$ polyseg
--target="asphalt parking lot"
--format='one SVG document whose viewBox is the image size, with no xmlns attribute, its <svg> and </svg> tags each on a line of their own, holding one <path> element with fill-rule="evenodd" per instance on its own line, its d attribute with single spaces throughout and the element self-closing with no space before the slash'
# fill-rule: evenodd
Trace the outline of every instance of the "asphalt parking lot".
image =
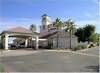
<svg viewBox="0 0 100 73">
<path fill-rule="evenodd" d="M 16 51 L 18 52 L 16 54 L 20 53 L 24 53 L 24 54 L 25 55 L 18 55 L 11 56 L 12 54 L 11 55 L 12 50 L 11 52 L 7 52 L 11 54 L 10 56 L 4 56 L 0 57 L 1 61 L 0 59 L 0 63 L 4 65 L 6 69 L 6 71 L 11 72 L 98 72 L 99 70 L 99 48 L 92 48 L 94 49 L 90 49 L 85 51 L 79 51 L 74 53 L 74 52 L 61 51 L 57 50 L 60 52 L 54 51 L 40 51 L 33 53 L 32 52 L 27 54 L 25 54 L 26 53 L 21 51 L 23 50 Z"/>
</svg>

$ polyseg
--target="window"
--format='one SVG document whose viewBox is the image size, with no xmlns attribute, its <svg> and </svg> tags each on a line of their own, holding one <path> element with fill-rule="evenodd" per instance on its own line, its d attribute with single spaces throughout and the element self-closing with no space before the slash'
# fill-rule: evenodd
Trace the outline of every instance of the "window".
<svg viewBox="0 0 100 73">
<path fill-rule="evenodd" d="M 43 25 L 43 29 L 45 29 L 45 25 Z"/>
</svg>

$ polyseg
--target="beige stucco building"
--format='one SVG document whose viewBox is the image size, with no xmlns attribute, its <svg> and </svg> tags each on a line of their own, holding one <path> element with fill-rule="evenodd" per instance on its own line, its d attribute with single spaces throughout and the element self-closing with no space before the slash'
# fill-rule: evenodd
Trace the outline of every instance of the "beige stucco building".
<svg viewBox="0 0 100 73">
<path fill-rule="evenodd" d="M 55 25 L 54 22 L 52 22 L 50 17 L 45 14 L 42 16 L 42 20 L 41 22 L 42 24 L 40 26 L 40 33 L 34 32 L 34 35 L 31 30 L 21 27 L 17 27 L 6 30 L 1 33 L 1 39 L 3 46 L 4 49 L 8 50 L 9 48 L 9 39 L 10 37 L 14 37 L 16 38 L 13 42 L 13 44 L 18 45 L 22 46 L 21 45 L 21 43 L 24 43 L 24 47 L 26 48 L 30 46 L 31 47 L 37 48 L 38 49 L 39 47 L 46 48 L 70 48 L 70 44 L 72 49 L 73 48 L 76 46 L 77 46 L 77 37 L 74 35 L 73 34 L 71 39 L 70 41 L 70 36 L 69 32 L 65 32 L 65 28 L 67 28 L 63 25 L 58 31 L 56 28 L 54 25 Z M 71 40 L 71 44 L 70 42 Z"/>
<path fill-rule="evenodd" d="M 42 16 L 42 25 L 40 27 L 40 37 L 42 38 L 49 39 L 46 41 L 48 46 L 48 44 L 51 44 L 52 48 L 70 48 L 70 36 L 69 32 L 65 32 L 65 28 L 67 28 L 63 25 L 58 31 L 56 28 L 54 25 L 55 25 L 54 22 L 52 22 L 50 17 L 45 14 L 45 15 Z M 77 37 L 74 35 L 72 35 L 71 42 L 71 48 L 75 48 L 73 47 L 77 46 L 78 41 L 77 43 Z M 65 23 L 64 21 L 63 23 Z M 57 37 L 58 36 L 60 37 Z"/>
</svg>

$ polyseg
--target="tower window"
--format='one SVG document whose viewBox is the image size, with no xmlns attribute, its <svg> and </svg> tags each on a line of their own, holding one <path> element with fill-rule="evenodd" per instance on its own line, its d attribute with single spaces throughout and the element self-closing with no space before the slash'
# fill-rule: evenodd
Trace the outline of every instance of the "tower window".
<svg viewBox="0 0 100 73">
<path fill-rule="evenodd" d="M 45 29 L 45 25 L 43 25 L 43 29 Z"/>
<path fill-rule="evenodd" d="M 43 20 L 46 20 L 46 18 L 43 18 Z"/>
</svg>

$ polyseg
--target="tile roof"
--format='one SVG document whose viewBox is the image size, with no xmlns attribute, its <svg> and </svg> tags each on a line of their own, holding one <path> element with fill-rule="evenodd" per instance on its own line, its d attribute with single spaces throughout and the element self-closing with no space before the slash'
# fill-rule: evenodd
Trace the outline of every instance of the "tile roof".
<svg viewBox="0 0 100 73">
<path fill-rule="evenodd" d="M 5 31 L 6 32 L 14 32 L 17 33 L 15 32 L 20 33 L 32 33 L 32 31 L 23 27 L 14 27 L 16 28 L 12 28 Z"/>
<path fill-rule="evenodd" d="M 45 38 L 57 33 L 57 31 L 52 31 L 54 32 L 49 32 L 46 34 L 39 37 L 41 38 Z"/>
</svg>

